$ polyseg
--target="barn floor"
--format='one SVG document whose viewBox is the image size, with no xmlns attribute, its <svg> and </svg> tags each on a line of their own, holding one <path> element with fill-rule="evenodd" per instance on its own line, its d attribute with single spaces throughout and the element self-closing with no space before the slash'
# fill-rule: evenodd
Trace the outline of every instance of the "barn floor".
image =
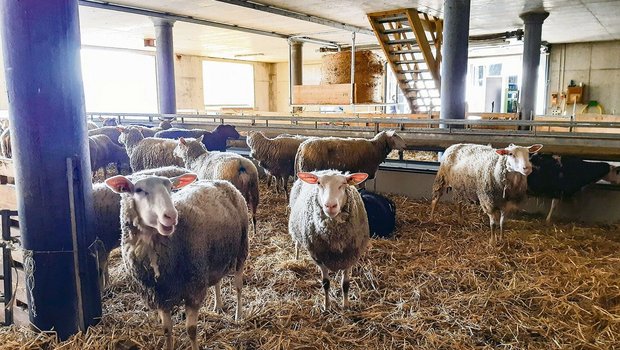
<svg viewBox="0 0 620 350">
<path fill-rule="evenodd" d="M 322 294 L 319 271 L 305 253 L 298 262 L 294 260 L 292 243 L 287 233 L 286 204 L 283 197 L 272 194 L 263 186 L 257 235 L 251 234 L 250 256 L 246 267 L 244 297 L 244 321 L 234 323 L 235 298 L 230 279 L 225 280 L 223 292 L 225 308 L 223 316 L 212 312 L 213 300 L 209 298 L 200 313 L 199 338 L 203 348 L 214 349 L 463 349 L 476 348 L 499 349 L 610 349 L 620 347 L 620 237 L 617 226 L 586 226 L 570 223 L 546 225 L 542 218 L 523 217 L 509 220 L 503 243 L 489 246 L 487 220 L 475 207 L 468 207 L 465 214 L 472 218 L 464 225 L 458 224 L 451 205 L 442 204 L 436 223 L 427 223 L 428 203 L 394 196 L 398 211 L 398 226 L 395 240 L 373 240 L 368 254 L 354 271 L 351 289 L 352 307 L 346 311 L 340 307 L 340 280 L 332 277 L 332 310 L 322 311 Z M 111 274 L 113 283 L 103 299 L 104 315 L 101 324 L 62 343 L 57 343 L 52 336 L 38 335 L 25 329 L 13 327 L 0 329 L 0 348 L 5 349 L 157 349 L 163 346 L 163 333 L 154 312 L 148 310 L 140 299 L 129 291 L 118 253 L 113 258 Z M 175 315 L 174 334 L 177 348 L 187 348 L 189 344 L 180 312 Z"/>
</svg>

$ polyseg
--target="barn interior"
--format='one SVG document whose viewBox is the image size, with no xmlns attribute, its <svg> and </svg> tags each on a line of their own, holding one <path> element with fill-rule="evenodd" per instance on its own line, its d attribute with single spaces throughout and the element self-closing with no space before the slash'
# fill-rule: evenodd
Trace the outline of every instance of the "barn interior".
<svg viewBox="0 0 620 350">
<path fill-rule="evenodd" d="M 198 312 L 197 339 L 202 349 L 612 349 L 620 347 L 620 210 L 620 137 L 617 111 L 620 101 L 620 2 L 597 0 L 542 1 L 421 0 L 369 1 L 126 0 L 30 0 L 0 3 L 3 68 L 0 72 L 0 216 L 1 220 L 0 349 L 160 349 L 170 346 L 158 313 L 141 296 L 120 235 L 122 220 L 116 220 L 118 236 L 113 247 L 105 247 L 97 230 L 101 204 L 93 189 L 117 175 L 134 176 L 132 148 L 116 139 L 128 130 L 139 128 L 142 137 L 172 138 L 158 132 L 200 130 L 200 134 L 230 124 L 238 134 L 222 138 L 223 150 L 251 160 L 257 169 L 260 195 L 255 228 L 248 222 L 249 254 L 243 268 L 243 318 L 236 320 L 237 295 L 233 278 L 222 278 L 223 309 L 218 311 L 210 288 Z M 321 273 L 311 252 L 303 249 L 297 260 L 289 222 L 294 205 L 288 199 L 295 177 L 281 190 L 249 140 L 259 132 L 271 139 L 304 137 L 305 142 L 335 138 L 373 139 L 377 134 L 397 134 L 404 147 L 390 146 L 362 187 L 393 206 L 375 219 L 383 225 L 393 214 L 394 226 L 385 237 L 371 236 L 367 250 L 351 269 L 350 306 L 342 306 L 344 272 L 331 271 L 331 306 L 325 309 Z M 452 145 L 484 144 L 500 151 L 509 145 L 544 145 L 538 153 L 554 164 L 555 177 L 538 192 L 531 188 L 506 219 L 501 237 L 495 239 L 479 197 L 461 204 L 456 187 L 441 199 L 433 218 L 430 214 L 436 179 Z M 110 140 L 123 151 L 127 162 L 94 163 L 93 131 L 109 128 L 114 135 Z M 186 330 L 187 311 L 179 305 L 172 310 L 174 349 L 194 347 Z M 374 157 L 357 146 L 330 154 L 325 158 L 362 159 L 372 167 Z M 102 282 L 103 263 L 108 265 L 109 280 Z M 534 163 L 529 179 L 544 166 Z M 298 151 L 295 172 L 318 169 L 300 169 Z M 604 167 L 604 172 L 592 174 L 594 166 Z M 342 171 L 360 171 L 343 165 Z"/>
</svg>

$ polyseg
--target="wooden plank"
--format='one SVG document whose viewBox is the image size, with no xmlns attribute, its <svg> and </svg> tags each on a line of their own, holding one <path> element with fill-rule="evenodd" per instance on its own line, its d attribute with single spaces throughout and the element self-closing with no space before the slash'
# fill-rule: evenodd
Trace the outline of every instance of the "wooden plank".
<svg viewBox="0 0 620 350">
<path fill-rule="evenodd" d="M 436 69 L 437 67 L 430 45 L 427 39 L 425 29 L 424 31 L 423 25 L 416 9 L 407 9 L 406 12 L 407 16 L 415 34 L 417 43 L 421 50 L 428 67 L 435 81 L 436 88 L 440 90 L 440 82 L 439 71 Z"/>
<path fill-rule="evenodd" d="M 581 122 L 620 122 L 620 116 L 614 115 L 606 115 L 584 114 L 577 114 L 574 121 Z M 620 131 L 616 128 L 583 127 L 576 127 L 571 129 L 574 132 L 591 133 L 595 133 L 618 134 Z M 535 129 L 542 132 L 571 132 L 570 128 L 566 127 L 548 126 L 540 126 Z M 536 116 L 535 121 L 567 121 L 571 118 L 564 116 Z"/>
<path fill-rule="evenodd" d="M 7 185 L 0 185 L 0 209 L 17 210 L 17 191 L 15 185 L 5 184 Z"/>
<path fill-rule="evenodd" d="M 351 88 L 350 84 L 331 84 L 329 85 L 297 85 L 293 87 L 293 104 L 313 104 L 336 105 L 345 105 L 350 104 L 350 100 Z"/>
<path fill-rule="evenodd" d="M 15 176 L 15 172 L 13 163 L 13 159 L 3 158 L 0 157 L 0 176 L 12 177 L 13 179 Z"/>
</svg>

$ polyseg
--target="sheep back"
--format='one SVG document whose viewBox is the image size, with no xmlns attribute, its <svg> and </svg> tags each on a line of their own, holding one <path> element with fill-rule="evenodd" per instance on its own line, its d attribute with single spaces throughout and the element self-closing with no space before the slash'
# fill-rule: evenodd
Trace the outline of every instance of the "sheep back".
<svg viewBox="0 0 620 350">
<path fill-rule="evenodd" d="M 341 213 L 333 219 L 326 216 L 320 206 L 318 196 L 318 186 L 307 184 L 298 179 L 293 185 L 290 196 L 290 205 L 289 232 L 293 239 L 306 248 L 314 261 L 324 265 L 332 271 L 342 270 L 355 265 L 367 248 L 369 239 L 369 226 L 367 216 L 361 196 L 353 186 L 347 186 L 346 193 L 347 198 L 346 203 L 342 206 Z"/>
<path fill-rule="evenodd" d="M 169 166 L 177 166 L 181 167 L 184 165 L 182 160 L 172 154 L 177 143 L 175 141 L 171 140 L 155 138 L 146 138 L 142 140 L 132 149 L 130 157 L 130 164 L 133 171 Z"/>
<path fill-rule="evenodd" d="M 385 139 L 371 140 L 356 138 L 342 138 L 328 137 L 330 138 L 310 139 L 300 144 L 296 157 L 295 171 L 311 171 L 329 169 L 336 169 L 341 171 L 358 172 L 363 172 L 368 174 L 370 179 L 374 178 L 380 164 L 385 158 L 389 152 L 389 147 Z"/>
<path fill-rule="evenodd" d="M 295 157 L 300 145 L 308 138 L 299 137 L 279 136 L 275 138 L 271 139 L 258 132 L 248 136 L 247 143 L 251 150 L 250 156 L 258 161 L 258 164 L 266 170 L 270 174 L 277 177 L 295 176 Z"/>
<path fill-rule="evenodd" d="M 153 232 L 148 233 L 149 239 L 144 239 L 145 234 L 134 223 L 136 215 L 131 196 L 123 196 L 121 203 L 122 243 L 122 255 L 130 275 L 136 283 L 137 289 L 151 307 L 168 309 L 185 301 L 199 305 L 204 301 L 208 287 L 215 284 L 230 271 L 242 269 L 248 253 L 248 223 L 247 210 L 242 195 L 227 181 L 200 181 L 172 194 L 172 200 L 179 213 L 179 219 L 175 233 L 169 236 L 163 236 Z M 156 256 L 159 276 L 156 276 L 152 266 L 152 256 Z"/>
<path fill-rule="evenodd" d="M 102 135 L 106 135 L 107 136 L 116 144 L 122 146 L 119 142 L 118 140 L 121 133 L 116 126 L 106 126 L 95 129 L 89 130 L 88 131 L 88 136 Z"/>
</svg>

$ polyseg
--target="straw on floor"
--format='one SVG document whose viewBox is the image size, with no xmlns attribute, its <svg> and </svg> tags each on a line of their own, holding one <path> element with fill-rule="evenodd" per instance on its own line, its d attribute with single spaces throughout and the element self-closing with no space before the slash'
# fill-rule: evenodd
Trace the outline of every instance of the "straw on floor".
<svg viewBox="0 0 620 350">
<path fill-rule="evenodd" d="M 428 222 L 428 201 L 415 201 L 399 196 L 391 196 L 396 203 L 398 212 L 396 237 L 388 240 L 372 240 L 372 246 L 359 266 L 354 269 L 350 295 L 352 303 L 351 309 L 342 309 L 340 299 L 340 279 L 332 275 L 332 310 L 323 311 L 320 274 L 306 253 L 294 261 L 293 246 L 287 232 L 287 210 L 284 198 L 262 187 L 257 234 L 251 234 L 250 254 L 245 273 L 244 304 L 245 319 L 238 324 L 234 322 L 235 295 L 229 278 L 223 284 L 224 314 L 212 313 L 213 301 L 210 297 L 200 312 L 199 338 L 203 348 L 214 349 L 597 349 L 620 348 L 620 237 L 617 226 L 598 226 L 567 223 L 545 225 L 543 218 L 520 216 L 507 221 L 504 242 L 489 246 L 487 218 L 474 206 L 465 209 L 466 223 L 458 225 L 454 205 L 442 203 L 434 223 Z M 113 257 L 111 273 L 112 285 L 103 298 L 104 314 L 100 324 L 64 342 L 58 342 L 53 335 L 40 334 L 18 327 L 0 328 L 0 348 L 5 349 L 160 349 L 163 344 L 163 334 L 156 316 L 132 291 L 124 274 L 120 257 L 117 252 Z M 183 314 L 180 309 L 175 316 L 174 334 L 177 348 L 186 348 L 190 345 L 182 322 Z"/>
</svg>

